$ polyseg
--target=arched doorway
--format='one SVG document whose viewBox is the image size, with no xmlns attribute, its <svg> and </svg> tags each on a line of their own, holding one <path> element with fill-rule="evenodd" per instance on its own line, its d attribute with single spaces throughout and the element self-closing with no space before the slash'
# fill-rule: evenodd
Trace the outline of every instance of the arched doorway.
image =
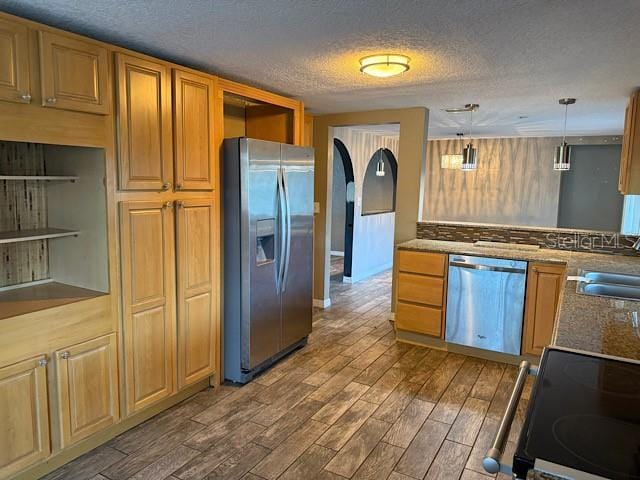
<svg viewBox="0 0 640 480">
<path fill-rule="evenodd" d="M 352 160 L 344 143 L 338 139 L 334 137 L 334 153 L 332 219 L 331 250 L 335 252 L 343 252 L 343 261 L 342 276 L 350 277 L 352 268 L 354 212 L 355 191 L 354 174 Z"/>
</svg>

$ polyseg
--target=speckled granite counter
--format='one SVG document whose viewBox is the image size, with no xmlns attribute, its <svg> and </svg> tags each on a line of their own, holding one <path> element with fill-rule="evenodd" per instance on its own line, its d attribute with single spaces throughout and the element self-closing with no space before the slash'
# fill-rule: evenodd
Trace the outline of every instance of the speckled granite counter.
<svg viewBox="0 0 640 480">
<path fill-rule="evenodd" d="M 575 281 L 567 281 L 565 287 L 560 296 L 560 305 L 554 333 L 554 345 L 636 359 L 640 359 L 640 340 L 636 335 L 631 323 L 631 311 L 640 311 L 640 301 L 629 301 L 577 294 Z M 398 245 L 399 249 L 481 256 L 553 263 L 562 263 L 567 265 L 567 275 L 577 275 L 578 269 L 582 269 L 609 272 L 640 274 L 640 257 L 619 256 L 548 249 L 526 250 L 477 246 L 471 243 L 416 239 Z"/>
</svg>

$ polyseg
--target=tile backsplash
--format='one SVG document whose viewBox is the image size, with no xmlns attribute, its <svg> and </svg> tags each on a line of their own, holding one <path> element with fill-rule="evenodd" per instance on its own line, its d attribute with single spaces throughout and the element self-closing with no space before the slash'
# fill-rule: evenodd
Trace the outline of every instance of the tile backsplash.
<svg viewBox="0 0 640 480">
<path fill-rule="evenodd" d="M 486 241 L 538 245 L 541 247 L 564 250 L 581 251 L 619 255 L 637 256 L 640 254 L 631 248 L 638 236 L 624 235 L 612 232 L 598 232 L 594 231 L 541 228 L 446 222 L 417 222 L 417 239 L 443 240 L 465 242 Z"/>
</svg>

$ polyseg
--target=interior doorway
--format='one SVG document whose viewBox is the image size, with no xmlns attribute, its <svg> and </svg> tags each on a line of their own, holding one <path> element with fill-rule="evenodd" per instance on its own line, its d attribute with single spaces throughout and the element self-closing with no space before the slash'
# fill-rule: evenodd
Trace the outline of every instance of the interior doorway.
<svg viewBox="0 0 640 480">
<path fill-rule="evenodd" d="M 337 281 L 342 282 L 344 277 L 351 277 L 353 242 L 354 208 L 355 192 L 354 174 L 352 161 L 347 148 L 341 140 L 334 137 L 332 199 L 331 244 L 331 281 Z"/>
</svg>

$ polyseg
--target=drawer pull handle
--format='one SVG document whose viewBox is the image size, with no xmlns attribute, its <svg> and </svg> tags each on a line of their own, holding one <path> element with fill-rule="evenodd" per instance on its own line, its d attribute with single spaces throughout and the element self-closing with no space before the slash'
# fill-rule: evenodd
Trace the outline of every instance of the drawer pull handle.
<svg viewBox="0 0 640 480">
<path fill-rule="evenodd" d="M 19 97 L 26 103 L 30 103 L 32 98 L 30 94 L 26 93 L 24 94 L 23 94 Z"/>
<path fill-rule="evenodd" d="M 70 354 L 68 351 L 64 351 L 66 352 L 62 352 L 60 356 L 62 359 L 67 360 L 69 359 L 71 355 Z"/>
<path fill-rule="evenodd" d="M 38 360 L 38 364 L 40 367 L 44 367 L 48 364 L 48 360 L 45 358 Z"/>
<path fill-rule="evenodd" d="M 55 104 L 57 103 L 57 99 L 54 97 L 50 97 L 46 99 L 46 103 L 51 104 Z"/>
</svg>

